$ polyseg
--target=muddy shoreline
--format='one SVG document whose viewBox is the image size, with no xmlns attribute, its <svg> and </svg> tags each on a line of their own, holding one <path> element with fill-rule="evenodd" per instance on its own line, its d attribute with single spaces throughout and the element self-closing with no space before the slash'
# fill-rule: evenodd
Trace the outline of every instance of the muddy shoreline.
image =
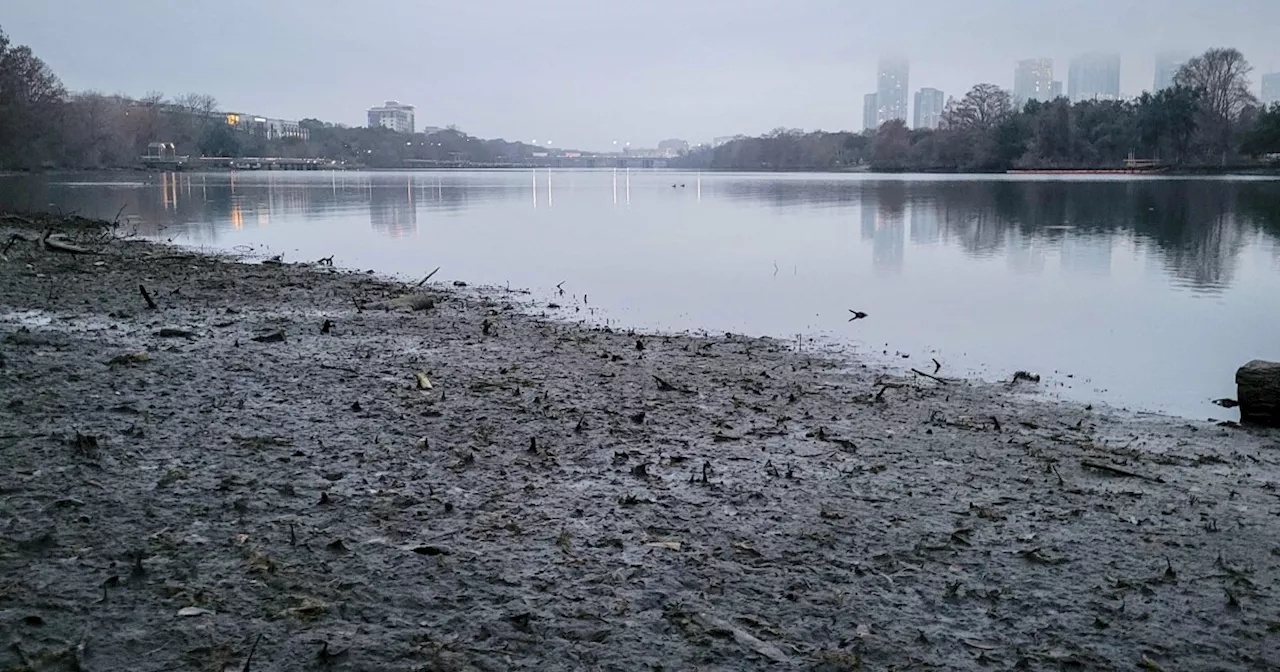
<svg viewBox="0 0 1280 672">
<path fill-rule="evenodd" d="M 0 312 L 0 670 L 136 670 L 1133 669 L 1280 670 L 1280 434 L 1024 398 L 1009 386 L 882 374 L 853 362 L 803 355 L 769 339 L 636 334 L 557 322 L 528 313 L 528 297 L 502 290 L 410 285 L 321 265 L 249 263 L 118 238 L 92 221 L 0 221 Z M 50 229 L 93 254 L 49 250 L 34 238 Z"/>
</svg>

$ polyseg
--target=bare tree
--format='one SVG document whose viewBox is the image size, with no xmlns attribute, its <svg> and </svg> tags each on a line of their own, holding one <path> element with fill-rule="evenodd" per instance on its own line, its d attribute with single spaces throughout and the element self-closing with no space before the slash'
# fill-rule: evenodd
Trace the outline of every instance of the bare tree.
<svg viewBox="0 0 1280 672">
<path fill-rule="evenodd" d="M 953 99 L 948 102 L 942 116 L 941 123 L 946 129 L 969 129 L 984 130 L 993 128 L 1012 115 L 1013 111 L 1012 99 L 1010 93 L 993 84 L 986 83 L 976 85 L 959 101 Z"/>
<path fill-rule="evenodd" d="M 1241 53 L 1233 48 L 1214 48 L 1190 60 L 1177 71 L 1174 80 L 1175 84 L 1200 92 L 1203 109 L 1214 117 L 1228 122 L 1236 120 L 1247 106 L 1254 105 L 1258 102 L 1249 89 L 1250 83 L 1248 76 L 1252 69 Z"/>
</svg>

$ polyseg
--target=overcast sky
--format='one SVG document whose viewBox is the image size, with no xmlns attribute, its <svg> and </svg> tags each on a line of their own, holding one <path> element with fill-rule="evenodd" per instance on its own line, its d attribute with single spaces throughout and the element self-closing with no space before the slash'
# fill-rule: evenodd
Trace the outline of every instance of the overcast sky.
<svg viewBox="0 0 1280 672">
<path fill-rule="evenodd" d="M 15 43 L 31 45 L 72 90 L 95 90 L 139 96 L 149 91 L 211 93 L 225 109 L 291 119 L 313 117 L 355 125 L 364 123 L 366 108 L 392 98 L 416 105 L 418 126 L 455 124 L 474 135 L 521 140 L 553 140 L 557 146 L 604 150 L 616 139 L 647 147 L 668 136 L 708 142 L 713 136 L 764 132 L 776 126 L 860 130 L 863 93 L 874 90 L 876 59 L 898 53 L 911 59 L 910 90 L 929 85 L 956 96 L 977 82 L 989 81 L 1011 89 L 1015 59 L 1053 57 L 1056 78 L 1065 80 L 1068 59 L 1085 50 L 1113 50 L 1122 53 L 1122 93 L 1134 94 L 1151 87 L 1155 54 L 1166 50 L 1201 51 L 1210 46 L 1236 46 L 1253 63 L 1255 92 L 1260 73 L 1280 70 L 1280 0 L 599 0 L 116 0 L 1 0 L 0 25 Z"/>
</svg>

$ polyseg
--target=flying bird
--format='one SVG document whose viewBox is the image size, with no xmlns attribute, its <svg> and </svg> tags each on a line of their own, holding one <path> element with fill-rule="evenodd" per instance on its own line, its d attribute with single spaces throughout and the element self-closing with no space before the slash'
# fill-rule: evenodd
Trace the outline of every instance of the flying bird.
<svg viewBox="0 0 1280 672">
<path fill-rule="evenodd" d="M 865 312 L 859 311 L 855 311 L 849 308 L 849 312 L 853 315 L 848 321 L 852 322 L 852 321 L 865 318 L 869 315 Z"/>
</svg>

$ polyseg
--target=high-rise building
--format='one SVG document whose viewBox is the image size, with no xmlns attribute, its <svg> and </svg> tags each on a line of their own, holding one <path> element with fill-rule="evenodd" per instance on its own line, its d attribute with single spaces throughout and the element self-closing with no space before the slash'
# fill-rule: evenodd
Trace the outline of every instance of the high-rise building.
<svg viewBox="0 0 1280 672">
<path fill-rule="evenodd" d="M 918 129 L 935 129 L 939 127 L 944 105 L 944 95 L 941 90 L 925 87 L 916 92 L 914 96 L 914 117 L 912 127 Z"/>
<path fill-rule="evenodd" d="M 872 93 L 864 94 L 863 117 L 863 126 L 864 130 L 874 130 L 878 128 L 877 118 L 878 114 L 877 97 L 877 93 Z"/>
<path fill-rule="evenodd" d="M 1280 72 L 1276 72 L 1262 75 L 1261 80 L 1261 103 L 1268 105 L 1276 103 L 1280 103 Z"/>
<path fill-rule="evenodd" d="M 908 117 L 908 86 L 909 62 L 902 58 L 886 58 L 879 61 L 877 83 L 877 125 L 896 119 L 906 121 Z"/>
<path fill-rule="evenodd" d="M 1063 97 L 1063 82 L 1060 80 L 1054 80 L 1051 85 L 1050 94 L 1050 99 L 1055 99 Z"/>
<path fill-rule="evenodd" d="M 1079 56 L 1070 62 L 1068 80 L 1068 96 L 1072 102 L 1095 99 L 1100 100 L 1120 100 L 1120 55 L 1116 53 L 1092 53 Z"/>
<path fill-rule="evenodd" d="M 1188 60 L 1185 54 L 1177 53 L 1161 53 L 1156 58 L 1152 93 L 1156 92 L 1173 86 L 1176 73 Z"/>
<path fill-rule="evenodd" d="M 1015 67 L 1013 97 L 1015 106 L 1020 107 L 1030 100 L 1047 101 L 1052 99 L 1053 79 L 1052 59 L 1044 58 L 1019 60 Z"/>
<path fill-rule="evenodd" d="M 368 126 L 372 128 L 381 126 L 400 133 L 414 133 L 414 114 L 415 108 L 411 105 L 403 104 L 393 100 L 388 100 L 383 106 L 370 108 L 368 112 Z"/>
</svg>

